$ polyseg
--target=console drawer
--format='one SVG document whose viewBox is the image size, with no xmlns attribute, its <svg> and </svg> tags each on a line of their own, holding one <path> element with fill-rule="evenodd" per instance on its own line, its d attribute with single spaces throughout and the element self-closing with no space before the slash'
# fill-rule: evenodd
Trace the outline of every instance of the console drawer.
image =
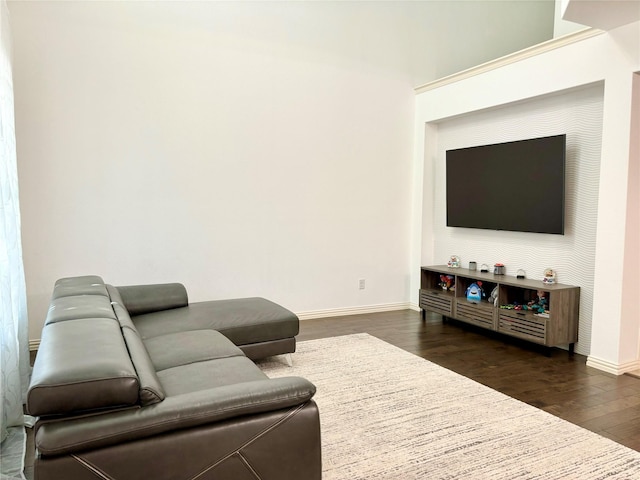
<svg viewBox="0 0 640 480">
<path fill-rule="evenodd" d="M 509 311 L 505 312 L 501 311 L 499 315 L 499 321 L 498 330 L 505 333 L 538 343 L 546 344 L 546 335 L 548 318 L 538 317 L 530 312 L 517 312 Z"/>
<path fill-rule="evenodd" d="M 455 318 L 476 325 L 494 330 L 494 310 L 493 306 L 487 303 L 486 304 L 477 304 L 469 302 L 466 300 L 457 300 L 456 307 Z"/>
<path fill-rule="evenodd" d="M 432 311 L 448 317 L 452 316 L 452 312 L 453 298 L 452 294 L 444 291 L 430 290 L 420 290 L 420 300 L 419 305 L 421 309 Z"/>
</svg>

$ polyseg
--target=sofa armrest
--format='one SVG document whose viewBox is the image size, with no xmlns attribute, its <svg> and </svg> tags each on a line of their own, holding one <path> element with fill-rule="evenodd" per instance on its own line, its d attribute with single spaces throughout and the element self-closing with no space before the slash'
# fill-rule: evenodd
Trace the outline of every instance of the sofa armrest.
<svg viewBox="0 0 640 480">
<path fill-rule="evenodd" d="M 167 284 L 140 285 L 126 286 L 120 286 L 116 287 L 121 297 L 125 307 L 131 316 L 139 315 L 159 311 L 188 306 L 188 297 L 184 285 L 177 283 L 171 283 Z"/>
<path fill-rule="evenodd" d="M 301 377 L 274 378 L 230 385 L 168 397 L 163 402 L 133 410 L 125 410 L 87 417 L 41 424 L 36 433 L 36 447 L 42 455 L 57 455 L 98 448 L 144 438 L 178 429 L 194 427 L 236 417 L 284 409 L 303 404 L 312 399 L 316 389 L 312 383 Z"/>
</svg>

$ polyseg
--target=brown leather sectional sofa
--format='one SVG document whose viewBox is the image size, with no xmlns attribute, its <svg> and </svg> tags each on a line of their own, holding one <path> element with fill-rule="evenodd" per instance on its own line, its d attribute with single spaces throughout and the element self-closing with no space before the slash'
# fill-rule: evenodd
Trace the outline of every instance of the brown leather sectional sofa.
<svg viewBox="0 0 640 480">
<path fill-rule="evenodd" d="M 319 412 L 313 399 L 315 386 L 301 377 L 268 379 L 250 359 L 294 351 L 299 319 L 294 314 L 276 304 L 259 298 L 189 303 L 185 288 L 179 284 L 114 287 L 106 284 L 96 275 L 61 279 L 56 282 L 33 371 L 27 399 L 27 411 L 38 418 L 35 428 L 36 457 L 34 462 L 36 480 L 95 480 L 268 479 L 321 479 L 321 460 Z"/>
</svg>

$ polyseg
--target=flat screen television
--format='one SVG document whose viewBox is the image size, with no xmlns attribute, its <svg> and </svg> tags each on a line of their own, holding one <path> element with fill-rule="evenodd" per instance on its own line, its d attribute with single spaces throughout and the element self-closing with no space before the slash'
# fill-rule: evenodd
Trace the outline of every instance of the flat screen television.
<svg viewBox="0 0 640 480">
<path fill-rule="evenodd" d="M 566 134 L 503 143 L 446 150 L 446 194 L 447 226 L 551 234 L 564 234 Z"/>
</svg>

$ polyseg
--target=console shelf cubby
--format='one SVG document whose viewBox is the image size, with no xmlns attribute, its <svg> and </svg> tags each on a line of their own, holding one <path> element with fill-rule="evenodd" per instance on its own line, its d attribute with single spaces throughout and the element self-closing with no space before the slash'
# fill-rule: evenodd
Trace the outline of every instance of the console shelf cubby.
<svg viewBox="0 0 640 480">
<path fill-rule="evenodd" d="M 578 330 L 580 287 L 556 283 L 548 284 L 538 280 L 522 279 L 506 275 L 499 275 L 461 268 L 450 268 L 445 265 L 421 267 L 421 285 L 419 299 L 419 304 L 424 317 L 425 311 L 430 311 L 464 322 L 549 347 L 567 345 L 572 353 L 578 339 Z M 517 304 L 524 305 L 536 299 L 538 291 L 543 291 L 547 300 L 548 315 L 539 315 L 530 310 L 520 310 L 501 308 L 505 306 Z M 468 302 L 465 293 L 472 283 L 482 282 L 482 287 L 486 296 L 478 303 Z M 453 288 L 443 288 L 442 275 L 451 277 Z M 497 287 L 497 299 L 495 303 L 487 301 L 493 289 Z"/>
</svg>

